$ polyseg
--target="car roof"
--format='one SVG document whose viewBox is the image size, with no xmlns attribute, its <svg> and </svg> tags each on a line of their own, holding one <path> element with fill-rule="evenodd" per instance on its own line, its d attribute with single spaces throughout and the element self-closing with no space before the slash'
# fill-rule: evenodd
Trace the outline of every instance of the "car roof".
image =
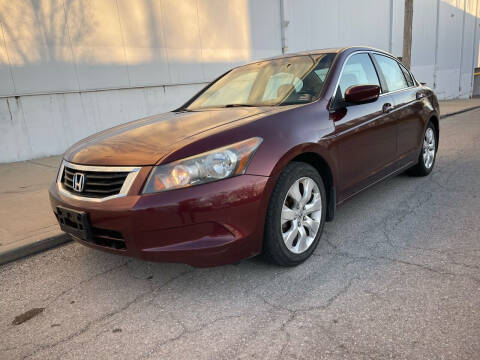
<svg viewBox="0 0 480 360">
<path fill-rule="evenodd" d="M 341 53 L 347 51 L 351 52 L 358 51 L 374 51 L 386 54 L 390 56 L 394 56 L 383 50 L 371 47 L 365 46 L 350 46 L 348 47 L 330 48 L 311 50 L 299 52 L 292 53 L 288 53 L 281 55 L 252 61 L 250 64 L 265 61 L 285 58 L 298 56 L 302 56 L 315 55 L 327 53 Z"/>
</svg>

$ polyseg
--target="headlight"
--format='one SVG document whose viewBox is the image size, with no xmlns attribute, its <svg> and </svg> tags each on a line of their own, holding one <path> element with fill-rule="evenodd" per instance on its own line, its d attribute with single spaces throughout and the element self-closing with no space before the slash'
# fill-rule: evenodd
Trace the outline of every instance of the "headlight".
<svg viewBox="0 0 480 360">
<path fill-rule="evenodd" d="M 262 141 L 260 137 L 255 137 L 224 147 L 164 165 L 156 166 L 152 171 L 142 193 L 153 193 L 186 187 L 194 185 L 206 183 L 230 177 L 237 175 L 244 174 L 250 160 L 258 147 Z"/>
</svg>

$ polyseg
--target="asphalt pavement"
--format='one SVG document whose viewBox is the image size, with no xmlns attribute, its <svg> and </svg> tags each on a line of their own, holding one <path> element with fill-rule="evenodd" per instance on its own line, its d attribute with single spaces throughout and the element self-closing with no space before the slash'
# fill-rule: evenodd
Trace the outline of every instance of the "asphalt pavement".
<svg viewBox="0 0 480 360">
<path fill-rule="evenodd" d="M 201 269 L 175 264 L 149 263 L 103 253 L 72 243 L 20 260 L 0 266 L 0 359 L 219 359 L 250 358 L 273 359 L 283 358 L 324 359 L 479 359 L 480 348 L 480 109 L 445 118 L 441 123 L 440 147 L 435 169 L 429 177 L 416 178 L 401 174 L 366 191 L 339 208 L 335 221 L 326 224 L 324 235 L 312 258 L 296 268 L 283 268 L 270 265 L 259 258 L 243 261 L 238 265 Z"/>
</svg>

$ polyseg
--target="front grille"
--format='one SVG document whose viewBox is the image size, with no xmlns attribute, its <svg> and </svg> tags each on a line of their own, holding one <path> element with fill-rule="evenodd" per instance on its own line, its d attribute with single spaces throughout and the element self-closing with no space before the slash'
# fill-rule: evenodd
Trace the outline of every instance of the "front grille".
<svg viewBox="0 0 480 360">
<path fill-rule="evenodd" d="M 92 238 L 90 242 L 100 246 L 107 247 L 119 250 L 126 250 L 126 244 L 123 237 L 121 233 L 116 231 L 105 229 L 98 228 L 92 227 Z"/>
<path fill-rule="evenodd" d="M 86 197 L 97 198 L 102 198 L 119 194 L 120 191 L 129 173 L 130 172 L 110 172 L 92 171 L 78 170 L 65 166 L 61 181 L 65 189 L 71 193 Z M 84 186 L 82 191 L 75 191 L 73 184 L 73 179 L 75 174 L 84 174 Z"/>
</svg>

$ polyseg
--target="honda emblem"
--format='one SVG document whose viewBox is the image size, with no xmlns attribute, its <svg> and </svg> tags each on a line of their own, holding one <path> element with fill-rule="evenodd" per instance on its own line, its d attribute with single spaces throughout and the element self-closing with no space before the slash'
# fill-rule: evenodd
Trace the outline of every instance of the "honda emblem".
<svg viewBox="0 0 480 360">
<path fill-rule="evenodd" d="M 73 189 L 77 192 L 81 192 L 84 190 L 85 180 L 85 175 L 82 173 L 75 173 L 73 177 Z"/>
</svg>

